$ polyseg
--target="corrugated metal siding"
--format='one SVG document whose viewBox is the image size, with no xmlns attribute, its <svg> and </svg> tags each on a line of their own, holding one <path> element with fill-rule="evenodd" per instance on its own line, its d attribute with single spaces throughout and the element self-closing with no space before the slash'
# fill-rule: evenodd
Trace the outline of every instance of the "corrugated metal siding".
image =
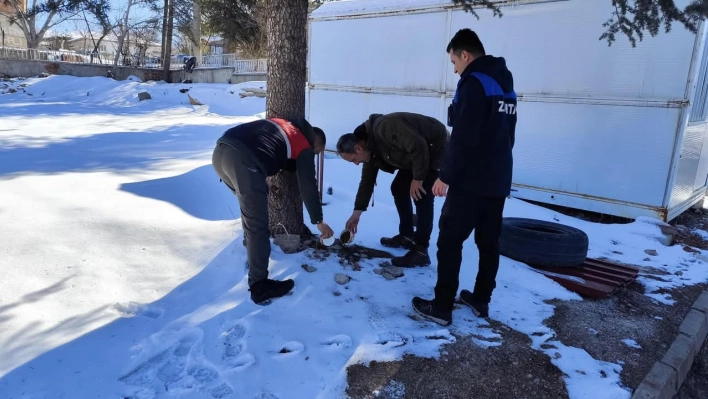
<svg viewBox="0 0 708 399">
<path fill-rule="evenodd" d="M 679 109 L 578 104 L 521 102 L 518 107 L 519 118 L 514 156 L 514 183 L 562 192 L 585 195 L 658 207 L 662 205 L 670 166 L 674 134 L 680 113 Z"/>
<path fill-rule="evenodd" d="M 689 122 L 698 122 L 706 120 L 708 112 L 708 52 L 708 40 L 705 40 L 702 52 L 703 56 L 698 73 L 696 84 L 696 88 Z"/>
<path fill-rule="evenodd" d="M 632 107 L 579 104 L 520 102 L 518 107 L 519 119 L 514 157 L 514 184 L 610 199 L 658 207 L 662 206 L 671 157 L 670 150 L 680 110 L 675 108 Z M 326 90 L 309 90 L 310 101 L 315 104 L 361 104 L 356 107 L 345 107 L 334 114 L 324 107 L 310 108 L 310 119 L 319 126 L 325 126 L 328 147 L 333 149 L 340 135 L 351 131 L 373 112 L 387 113 L 402 110 L 428 115 L 444 121 L 444 111 L 451 100 L 442 98 L 392 95 Z"/>
<path fill-rule="evenodd" d="M 322 21 L 311 24 L 312 40 L 310 44 L 311 64 L 309 83 L 344 86 L 375 88 L 394 88 L 412 90 L 425 90 L 440 91 L 443 67 L 449 67 L 450 63 L 443 64 L 448 37 L 445 29 L 447 16 L 447 12 L 441 12 L 373 18 Z"/>
<path fill-rule="evenodd" d="M 444 50 L 446 44 L 459 28 L 470 27 L 479 33 L 488 53 L 505 57 L 512 72 L 520 99 L 514 182 L 533 190 L 553 190 L 590 203 L 600 201 L 635 203 L 655 207 L 663 206 L 677 126 L 686 92 L 686 83 L 696 37 L 677 24 L 671 32 L 638 43 L 634 49 L 621 34 L 611 47 L 598 39 L 603 31 L 602 24 L 612 12 L 610 4 L 578 0 L 504 7 L 504 18 L 493 18 L 490 13 L 480 10 L 480 20 L 460 10 L 378 16 L 374 18 L 323 20 L 312 19 L 311 63 L 309 117 L 331 135 L 328 142 L 334 143 L 340 134 L 350 131 L 373 112 L 411 111 L 444 119 L 444 109 L 451 99 L 440 95 L 453 92 L 458 80 Z M 377 89 L 390 89 L 398 94 L 376 94 Z"/>
<path fill-rule="evenodd" d="M 440 111 L 441 97 L 429 97 L 376 94 L 316 89 L 309 91 L 308 97 L 310 102 L 309 119 L 316 125 L 322 127 L 327 137 L 327 148 L 334 150 L 338 139 L 343 134 L 351 132 L 368 118 L 371 113 L 389 113 L 403 110 L 423 114 L 440 119 Z M 333 108 L 321 106 L 312 106 L 312 104 L 354 104 L 358 106 L 345 106 L 336 108 L 337 112 L 332 112 Z"/>
<path fill-rule="evenodd" d="M 597 40 L 603 31 L 602 25 L 612 13 L 611 1 L 580 0 L 516 6 L 504 8 L 504 17 L 495 19 L 489 12 L 481 11 L 479 21 L 465 11 L 454 11 L 450 37 L 461 28 L 472 28 L 479 34 L 487 53 L 505 57 L 508 65 L 514 74 L 516 88 L 519 93 L 598 97 L 683 99 L 685 95 L 686 84 L 694 43 L 694 35 L 681 26 L 676 25 L 671 33 L 645 39 L 634 48 L 622 34 L 617 34 L 617 41 L 610 46 L 604 41 Z M 447 89 L 453 92 L 457 82 L 457 75 L 449 74 L 447 81 Z"/>
<path fill-rule="evenodd" d="M 702 130 L 702 147 L 694 183 L 693 187 L 694 191 L 705 187 L 708 176 L 708 131 L 708 124 L 701 124 L 702 128 L 697 126 L 696 129 Z"/>
<path fill-rule="evenodd" d="M 686 129 L 678 166 L 678 172 L 672 192 L 669 207 L 670 209 L 682 203 L 690 198 L 694 192 L 694 188 L 703 142 L 705 135 L 705 125 L 690 126 Z"/>
<path fill-rule="evenodd" d="M 480 20 L 461 10 L 452 11 L 448 29 L 447 11 L 389 15 L 367 18 L 324 20 L 312 19 L 311 64 L 310 83 L 317 84 L 407 90 L 441 90 L 440 81 L 444 67 L 447 73 L 444 90 L 454 91 L 459 77 L 453 73 L 445 47 L 458 29 L 471 27 L 479 34 L 489 55 L 503 56 L 514 74 L 517 92 L 524 94 L 539 94 L 596 98 L 683 99 L 693 47 L 693 35 L 678 24 L 671 32 L 640 42 L 634 49 L 622 34 L 612 46 L 598 39 L 603 31 L 602 25 L 613 10 L 610 3 L 580 0 L 516 5 L 503 8 L 504 16 L 498 19 L 486 10 L 478 10 Z M 321 8 L 330 7 L 326 2 Z"/>
</svg>

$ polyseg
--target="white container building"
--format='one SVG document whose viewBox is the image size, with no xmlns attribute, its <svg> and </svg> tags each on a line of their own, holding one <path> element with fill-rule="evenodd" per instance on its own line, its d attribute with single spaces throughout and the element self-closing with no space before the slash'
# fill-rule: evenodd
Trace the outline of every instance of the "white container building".
<svg viewBox="0 0 708 399">
<path fill-rule="evenodd" d="M 708 78 L 706 23 L 702 24 L 696 36 L 677 23 L 669 34 L 662 32 L 656 37 L 647 36 L 634 48 L 621 33 L 611 47 L 599 38 L 613 10 L 610 0 L 504 1 L 502 18 L 493 17 L 491 11 L 478 8 L 479 20 L 448 0 L 351 0 L 325 3 L 309 17 L 309 35 L 307 117 L 328 134 L 328 148 L 333 150 L 340 135 L 351 131 L 371 114 L 405 111 L 430 115 L 444 122 L 458 79 L 444 49 L 457 30 L 469 27 L 478 33 L 488 54 L 504 57 L 515 78 L 515 88 L 519 97 L 517 134 L 514 155 L 513 197 L 630 218 L 649 216 L 669 221 L 705 197 L 708 174 Z M 677 0 L 679 9 L 689 1 Z"/>
</svg>

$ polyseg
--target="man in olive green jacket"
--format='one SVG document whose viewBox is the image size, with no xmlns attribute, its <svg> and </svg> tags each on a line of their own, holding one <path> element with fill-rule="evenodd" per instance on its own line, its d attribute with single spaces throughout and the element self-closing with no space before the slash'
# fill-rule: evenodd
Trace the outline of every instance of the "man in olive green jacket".
<svg viewBox="0 0 708 399">
<path fill-rule="evenodd" d="M 401 267 L 426 266 L 430 264 L 428 249 L 434 216 L 434 198 L 432 187 L 438 176 L 442 161 L 450 136 L 444 124 L 434 118 L 414 113 L 397 112 L 389 114 L 371 114 L 369 119 L 355 129 L 353 133 L 344 134 L 337 143 L 337 151 L 342 158 L 357 165 L 363 163 L 361 180 L 355 201 L 354 212 L 347 222 L 346 227 L 356 232 L 361 213 L 365 211 L 373 193 L 379 169 L 389 173 L 398 171 L 390 187 L 399 216 L 399 234 L 392 237 L 381 237 L 381 244 L 388 247 L 403 248 L 410 250 L 405 256 L 392 258 L 392 264 Z M 417 218 L 415 233 L 411 200 L 415 203 Z"/>
</svg>

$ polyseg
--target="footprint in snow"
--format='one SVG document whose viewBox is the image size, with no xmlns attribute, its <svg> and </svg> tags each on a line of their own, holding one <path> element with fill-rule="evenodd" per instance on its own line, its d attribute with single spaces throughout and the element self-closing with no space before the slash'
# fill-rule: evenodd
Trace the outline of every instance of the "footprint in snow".
<svg viewBox="0 0 708 399">
<path fill-rule="evenodd" d="M 352 339 L 348 335 L 342 334 L 338 334 L 340 335 L 335 335 L 323 341 L 322 341 L 321 345 L 326 346 L 333 348 L 349 348 L 352 344 Z"/>
<path fill-rule="evenodd" d="M 253 397 L 253 399 L 279 399 L 278 397 L 273 394 L 266 392 L 262 393 L 261 393 Z"/>
<path fill-rule="evenodd" d="M 243 370 L 255 364 L 255 357 L 251 354 L 245 351 L 246 343 L 244 338 L 246 333 L 246 329 L 242 324 L 238 324 L 226 329 L 221 335 L 221 340 L 223 347 L 222 361 L 229 370 Z"/>
<path fill-rule="evenodd" d="M 284 344 L 276 353 L 283 355 L 288 354 L 298 354 L 304 351 L 305 347 L 301 342 L 295 341 L 289 341 Z"/>
<path fill-rule="evenodd" d="M 199 391 L 202 397 L 210 397 L 216 399 L 220 399 L 228 397 L 234 393 L 233 389 L 223 381 L 217 371 L 200 360 L 202 354 L 196 350 L 201 342 L 201 334 L 192 333 L 185 336 L 169 348 L 151 357 L 139 365 L 135 369 L 119 379 L 126 384 L 144 388 L 139 393 L 147 398 L 153 393 L 157 398 L 164 394 L 179 392 Z"/>
<path fill-rule="evenodd" d="M 135 302 L 126 302 L 122 303 L 116 303 L 111 307 L 116 311 L 123 317 L 128 317 L 143 316 L 148 318 L 155 319 L 161 317 L 164 312 L 162 308 L 155 306 L 149 305 L 145 305 Z"/>
<path fill-rule="evenodd" d="M 387 347 L 392 348 L 400 347 L 405 345 L 412 339 L 396 332 L 387 331 L 389 332 L 378 333 L 378 339 L 376 344 Z"/>
</svg>

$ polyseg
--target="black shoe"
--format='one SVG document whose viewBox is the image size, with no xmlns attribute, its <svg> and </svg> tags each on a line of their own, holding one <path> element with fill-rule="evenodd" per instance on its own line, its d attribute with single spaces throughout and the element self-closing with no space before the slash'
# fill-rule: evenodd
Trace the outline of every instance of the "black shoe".
<svg viewBox="0 0 708 399">
<path fill-rule="evenodd" d="M 462 290 L 460 293 L 460 301 L 471 308 L 473 312 L 477 317 L 484 318 L 488 317 L 488 312 L 489 308 L 488 304 L 480 301 L 476 300 L 471 292 L 467 290 Z"/>
<path fill-rule="evenodd" d="M 290 279 L 282 281 L 266 279 L 257 282 L 250 287 L 251 297 L 252 301 L 257 304 L 266 304 L 270 302 L 270 300 L 287 295 L 294 287 L 294 281 Z"/>
<path fill-rule="evenodd" d="M 391 260 L 391 264 L 398 267 L 407 268 L 429 266 L 431 262 L 428 253 L 427 248 L 415 247 L 408 251 L 405 255 L 398 257 L 393 257 Z"/>
<path fill-rule="evenodd" d="M 412 304 L 415 311 L 424 317 L 441 325 L 446 326 L 450 325 L 452 322 L 452 311 L 440 309 L 433 301 L 426 300 L 419 297 L 413 297 Z"/>
<path fill-rule="evenodd" d="M 384 246 L 394 248 L 412 249 L 414 245 L 413 237 L 409 237 L 400 234 L 393 237 L 384 237 L 380 239 L 380 243 Z"/>
</svg>

